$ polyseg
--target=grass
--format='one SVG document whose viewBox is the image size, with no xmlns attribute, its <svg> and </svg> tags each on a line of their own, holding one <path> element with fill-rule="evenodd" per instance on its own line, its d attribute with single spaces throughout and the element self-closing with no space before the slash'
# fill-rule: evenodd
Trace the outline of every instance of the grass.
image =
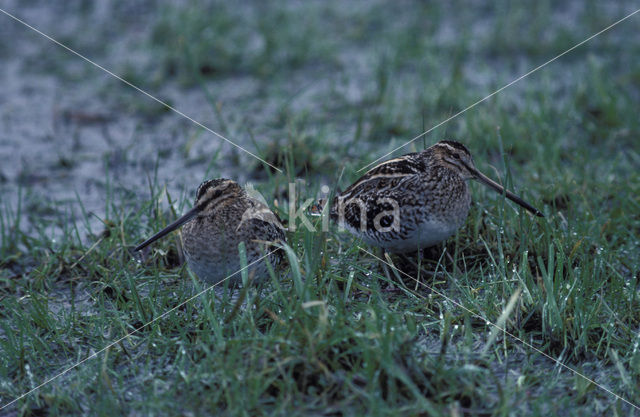
<svg viewBox="0 0 640 417">
<path fill-rule="evenodd" d="M 0 396 L 4 404 L 176 306 L 175 310 L 2 411 L 22 415 L 116 414 L 343 415 L 585 415 L 639 415 L 636 409 L 505 334 L 485 322 L 502 320 L 507 331 L 635 404 L 640 404 L 639 304 L 640 154 L 637 146 L 640 49 L 626 40 L 638 25 L 635 17 L 397 153 L 417 150 L 446 135 L 466 142 L 481 170 L 509 185 L 545 212 L 546 219 L 534 219 L 479 185 L 472 185 L 474 205 L 464 228 L 425 257 L 420 282 L 396 272 L 389 283 L 376 259 L 358 247 L 362 244 L 339 231 L 311 232 L 302 227 L 288 234 L 290 267 L 245 290 L 245 308 L 234 310 L 239 291 L 226 288 L 211 290 L 181 305 L 204 287 L 181 263 L 176 234 L 157 243 L 147 259 L 136 258 L 130 248 L 168 223 L 191 202 L 191 189 L 174 196 L 157 174 L 149 176 L 147 190 L 135 189 L 105 173 L 105 200 L 98 229 L 81 201 L 44 200 L 26 186 L 16 200 L 0 202 Z M 323 183 L 344 187 L 357 178 L 359 168 L 624 15 L 625 7 L 613 11 L 593 1 L 573 12 L 544 2 L 532 9 L 506 2 L 491 7 L 429 4 L 392 5 L 368 3 L 349 11 L 334 3 L 289 4 L 279 9 L 202 3 L 195 7 L 161 7 L 147 45 L 163 63 L 144 86 L 172 83 L 207 94 L 213 115 L 230 132 L 286 171 L 281 176 L 216 145 L 214 157 L 191 160 L 214 177 L 224 168 L 221 161 L 230 158 L 283 217 L 288 219 L 287 184 L 301 179 L 299 201 L 316 197 Z M 257 93 L 231 102 L 239 109 L 216 105 L 220 86 L 236 78 L 256 80 Z M 204 135 L 189 134 L 179 149 L 190 161 Z M 128 106 L 144 120 L 163 117 L 134 103 Z M 521 296 L 505 314 L 510 297 L 520 290 Z M 253 100 L 266 110 L 254 110 Z"/>
</svg>

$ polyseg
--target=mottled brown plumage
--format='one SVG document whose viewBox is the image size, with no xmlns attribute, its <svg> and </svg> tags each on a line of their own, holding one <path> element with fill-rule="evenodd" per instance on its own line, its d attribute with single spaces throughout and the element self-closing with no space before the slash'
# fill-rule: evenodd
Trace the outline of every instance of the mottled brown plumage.
<svg viewBox="0 0 640 417">
<path fill-rule="evenodd" d="M 475 179 L 499 192 L 537 216 L 542 216 L 541 212 L 481 173 L 475 168 L 472 157 L 464 145 L 453 141 L 442 141 L 421 152 L 409 154 L 383 162 L 370 170 L 343 192 L 334 198 L 330 213 L 333 220 L 367 243 L 395 253 L 407 253 L 437 244 L 455 233 L 462 225 L 467 217 L 471 202 L 467 180 Z"/>
<path fill-rule="evenodd" d="M 245 190 L 232 180 L 226 179 L 214 179 L 202 183 L 198 188 L 193 208 L 179 219 L 134 249 L 139 250 L 183 225 L 182 236 L 183 250 L 190 269 L 201 279 L 209 283 L 216 283 L 241 270 L 238 245 L 244 241 L 248 265 L 277 248 L 273 243 L 284 242 L 286 238 L 281 221 L 265 204 L 247 194 Z M 249 267 L 250 275 L 257 277 L 265 277 L 268 271 L 264 259 Z M 281 260 L 282 254 L 278 251 L 266 257 L 272 264 L 277 265 Z M 240 277 L 239 272 L 230 279 L 236 283 Z"/>
</svg>

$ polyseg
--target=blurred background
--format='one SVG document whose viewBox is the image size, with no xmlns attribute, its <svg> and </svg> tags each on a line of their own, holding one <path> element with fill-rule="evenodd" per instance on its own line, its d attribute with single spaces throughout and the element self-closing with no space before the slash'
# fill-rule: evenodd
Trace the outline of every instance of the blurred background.
<svg viewBox="0 0 640 417">
<path fill-rule="evenodd" d="M 225 176 L 242 182 L 269 182 L 269 192 L 278 197 L 280 184 L 301 176 L 318 188 L 323 184 L 332 185 L 343 171 L 342 187 L 355 177 L 356 170 L 633 11 L 634 1 L 497 2 L 325 1 L 264 3 L 259 1 L 222 2 L 4 1 L 1 8 L 285 171 L 281 182 L 267 166 L 5 15 L 0 13 L 0 189 L 4 210 L 19 211 L 34 228 L 54 227 L 85 210 L 104 218 L 107 195 L 126 205 L 148 197 L 148 178 L 155 178 L 176 196 L 185 195 L 190 199 L 202 178 Z M 419 150 L 446 136 L 465 142 L 480 163 L 500 164 L 505 151 L 523 189 L 529 183 L 548 204 L 565 197 L 582 175 L 621 179 L 638 167 L 637 106 L 640 82 L 639 18 L 633 17 L 397 152 Z"/>
<path fill-rule="evenodd" d="M 285 221 L 288 215 L 288 183 L 297 181 L 300 199 L 316 198 L 323 185 L 345 187 L 361 175 L 358 170 L 638 9 L 635 1 L 337 1 L 66 1 L 0 0 L 0 113 L 0 405 L 11 400 L 190 297 L 198 287 L 181 265 L 176 234 L 158 243 L 147 258 L 133 257 L 128 249 L 167 224 L 191 204 L 197 186 L 204 178 L 225 177 L 253 185 Z M 487 320 L 501 317 L 512 294 L 523 292 L 505 325 L 511 332 L 638 404 L 640 382 L 640 241 L 640 12 L 394 153 L 418 151 L 444 138 L 462 141 L 474 155 L 476 166 L 545 212 L 545 219 L 534 219 L 509 207 L 501 196 L 472 184 L 474 204 L 464 227 L 439 247 L 427 283 L 465 306 L 466 311 L 412 282 L 410 292 L 397 292 L 406 284 L 385 282 L 379 262 L 360 250 L 348 234 L 289 232 L 291 267 L 261 289 L 248 288 L 247 309 L 236 309 L 226 295 L 210 292 L 26 398 L 1 412 L 21 414 L 146 414 L 262 413 L 359 414 L 371 409 L 392 415 L 424 413 L 430 404 L 445 415 L 629 415 L 633 407 L 509 338 L 490 338 Z M 9 13 L 260 157 L 263 163 L 5 14 Z"/>
</svg>

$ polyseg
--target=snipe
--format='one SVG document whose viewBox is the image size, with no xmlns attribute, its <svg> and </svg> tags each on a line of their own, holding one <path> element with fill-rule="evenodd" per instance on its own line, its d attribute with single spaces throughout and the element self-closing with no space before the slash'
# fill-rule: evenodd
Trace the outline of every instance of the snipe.
<svg viewBox="0 0 640 417">
<path fill-rule="evenodd" d="M 474 179 L 501 193 L 536 216 L 544 217 L 541 212 L 476 169 L 471 155 L 465 146 L 455 141 L 441 141 L 421 152 L 408 154 L 383 162 L 370 170 L 343 192 L 334 198 L 330 213 L 332 219 L 368 244 L 380 247 L 392 253 L 408 253 L 432 246 L 448 238 L 462 226 L 469 212 L 471 201 L 467 180 Z"/>
<path fill-rule="evenodd" d="M 277 248 L 272 244 L 285 241 L 285 230 L 279 218 L 263 203 L 248 195 L 246 191 L 235 182 L 228 179 L 214 179 L 203 182 L 197 189 L 194 207 L 174 222 L 135 248 L 138 251 L 183 225 L 182 236 L 182 245 L 189 268 L 201 279 L 209 283 L 217 283 L 241 269 L 238 245 L 244 241 L 248 265 Z M 267 273 L 265 259 L 249 267 L 250 276 L 265 277 Z M 279 264 L 282 256 L 279 250 L 266 257 L 274 265 Z M 240 274 L 236 274 L 230 281 L 237 282 L 240 278 Z"/>
</svg>

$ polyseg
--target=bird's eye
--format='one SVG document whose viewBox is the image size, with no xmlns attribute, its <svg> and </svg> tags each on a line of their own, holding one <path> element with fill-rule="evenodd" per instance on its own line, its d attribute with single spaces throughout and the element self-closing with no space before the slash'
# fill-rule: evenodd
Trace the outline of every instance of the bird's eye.
<svg viewBox="0 0 640 417">
<path fill-rule="evenodd" d="M 457 153 L 456 153 L 452 155 L 455 157 L 453 158 L 457 159 L 461 159 L 460 155 Z"/>
</svg>

